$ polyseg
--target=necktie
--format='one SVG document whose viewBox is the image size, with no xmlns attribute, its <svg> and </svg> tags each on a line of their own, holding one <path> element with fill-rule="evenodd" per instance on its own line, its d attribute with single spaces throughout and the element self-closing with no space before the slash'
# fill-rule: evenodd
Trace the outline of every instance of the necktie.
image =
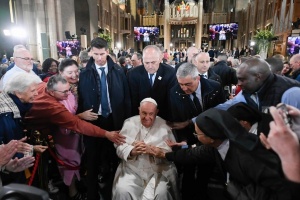
<svg viewBox="0 0 300 200">
<path fill-rule="evenodd" d="M 101 72 L 100 82 L 101 86 L 101 114 L 103 117 L 107 117 L 110 113 L 108 101 L 107 88 L 106 79 L 106 75 L 104 69 L 106 68 L 102 67 L 100 68 Z"/>
<path fill-rule="evenodd" d="M 198 114 L 200 114 L 202 112 L 202 108 L 199 100 L 197 97 L 195 92 L 192 93 L 193 97 L 193 102 L 194 104 Z"/>
<path fill-rule="evenodd" d="M 149 79 L 151 87 L 153 86 L 153 82 L 152 78 L 154 74 L 150 74 L 150 79 Z"/>
</svg>

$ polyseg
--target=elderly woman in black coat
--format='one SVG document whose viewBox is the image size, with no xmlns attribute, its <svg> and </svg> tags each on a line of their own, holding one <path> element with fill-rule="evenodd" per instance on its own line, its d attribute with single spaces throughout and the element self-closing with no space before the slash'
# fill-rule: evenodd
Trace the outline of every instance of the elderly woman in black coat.
<svg viewBox="0 0 300 200">
<path fill-rule="evenodd" d="M 248 133 L 228 112 L 212 108 L 202 113 L 197 117 L 195 125 L 196 137 L 205 145 L 190 149 L 183 149 L 175 152 L 165 153 L 158 148 L 152 147 L 151 149 L 154 156 L 159 157 L 164 157 L 171 161 L 182 164 L 198 164 L 210 162 L 215 164 L 223 173 L 223 182 L 226 187 L 223 196 L 229 199 L 260 199 L 264 200 L 271 199 L 280 199 L 285 200 L 292 199 L 292 187 L 289 187 L 290 182 L 287 181 L 282 173 L 280 161 L 276 154 L 263 148 L 259 143 L 258 137 L 253 134 Z"/>
</svg>

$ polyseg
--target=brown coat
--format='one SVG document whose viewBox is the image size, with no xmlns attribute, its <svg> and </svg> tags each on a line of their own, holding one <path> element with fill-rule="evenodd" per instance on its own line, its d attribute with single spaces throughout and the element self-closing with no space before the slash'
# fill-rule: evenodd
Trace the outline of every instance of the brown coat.
<svg viewBox="0 0 300 200">
<path fill-rule="evenodd" d="M 106 131 L 90 123 L 80 119 L 78 116 L 74 115 L 67 110 L 64 105 L 59 102 L 52 96 L 46 91 L 46 84 L 42 82 L 38 87 L 38 95 L 35 99 L 32 107 L 26 116 L 26 122 L 31 126 L 39 130 L 48 129 L 52 129 L 57 127 L 69 129 L 75 132 L 90 136 L 100 137 L 104 137 Z"/>
</svg>

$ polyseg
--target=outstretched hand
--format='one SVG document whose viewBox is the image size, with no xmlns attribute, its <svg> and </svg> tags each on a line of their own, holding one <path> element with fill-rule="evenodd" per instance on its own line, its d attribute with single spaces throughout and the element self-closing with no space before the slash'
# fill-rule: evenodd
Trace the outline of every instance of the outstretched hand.
<svg viewBox="0 0 300 200">
<path fill-rule="evenodd" d="M 150 145 L 149 148 L 149 154 L 155 157 L 160 158 L 165 158 L 165 152 L 161 148 L 153 146 Z"/>
<path fill-rule="evenodd" d="M 91 110 L 87 110 L 81 113 L 77 114 L 78 117 L 85 120 L 90 121 L 94 121 L 98 119 L 98 114 L 91 111 L 94 109 L 89 109 Z"/>
<path fill-rule="evenodd" d="M 36 153 L 42 153 L 49 147 L 47 146 L 39 145 L 35 145 L 34 144 L 33 149 Z"/>
<path fill-rule="evenodd" d="M 178 143 L 175 141 L 173 141 L 168 139 L 164 141 L 166 142 L 166 144 L 170 147 L 172 148 L 178 146 L 180 146 L 178 147 L 186 145 L 188 144 L 184 141 L 183 141 L 179 143 Z"/>
<path fill-rule="evenodd" d="M 126 137 L 120 134 L 119 135 L 119 131 L 110 131 L 112 132 L 106 131 L 105 136 L 107 139 L 118 145 L 120 145 L 124 143 L 125 143 L 125 141 Z"/>
<path fill-rule="evenodd" d="M 17 141 L 18 145 L 17 146 L 17 152 L 25 154 L 27 152 L 32 150 L 32 146 L 24 141 L 28 140 L 27 139 L 27 137 L 25 137 Z"/>
</svg>

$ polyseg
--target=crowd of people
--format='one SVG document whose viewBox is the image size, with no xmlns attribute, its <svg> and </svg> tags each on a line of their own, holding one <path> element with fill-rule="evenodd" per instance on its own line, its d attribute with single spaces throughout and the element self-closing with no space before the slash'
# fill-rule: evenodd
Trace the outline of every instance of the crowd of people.
<svg viewBox="0 0 300 200">
<path fill-rule="evenodd" d="M 52 189 L 56 171 L 66 190 L 61 191 L 67 199 L 75 200 L 146 199 L 190 200 L 203 199 L 221 200 L 226 199 L 298 199 L 300 195 L 300 151 L 299 147 L 300 125 L 300 55 L 294 55 L 287 61 L 283 56 L 277 55 L 265 60 L 255 56 L 242 56 L 236 47 L 228 54 L 220 52 L 216 54 L 213 49 L 205 51 L 192 47 L 174 56 L 180 58 L 172 67 L 170 55 L 161 45 L 148 45 L 142 51 L 110 52 L 106 41 L 101 38 L 96 38 L 91 41 L 90 49 L 80 52 L 79 57 L 61 55 L 59 59 L 47 58 L 40 64 L 35 62 L 30 51 L 21 45 L 15 45 L 13 59 L 0 81 L 0 158 L 2 186 L 12 183 L 28 184 L 44 189 L 56 198 L 57 189 Z M 36 180 L 46 180 L 46 184 L 41 182 Z M 49 165 L 49 160 L 55 164 Z"/>
</svg>

